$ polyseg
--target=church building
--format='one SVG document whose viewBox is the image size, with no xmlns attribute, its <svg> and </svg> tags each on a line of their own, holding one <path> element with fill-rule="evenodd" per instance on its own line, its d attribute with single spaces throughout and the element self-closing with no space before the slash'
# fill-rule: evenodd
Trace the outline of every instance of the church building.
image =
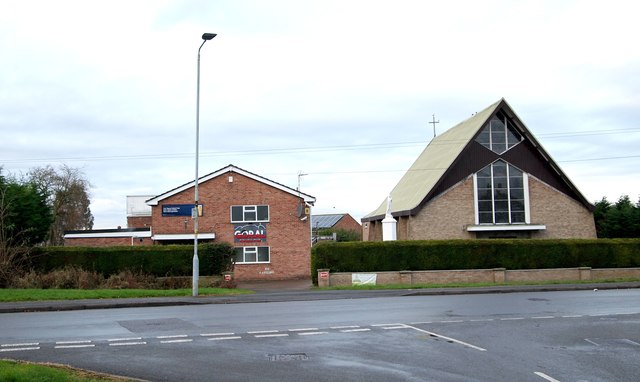
<svg viewBox="0 0 640 382">
<path fill-rule="evenodd" d="M 362 218 L 364 240 L 376 241 L 383 240 L 383 220 L 388 212 L 395 222 L 397 240 L 405 240 L 496 238 L 535 238 L 544 239 L 577 238 L 597 238 L 593 214 L 594 206 L 586 199 L 518 117 L 506 101 L 502 99 L 433 139 L 377 209 Z"/>
</svg>

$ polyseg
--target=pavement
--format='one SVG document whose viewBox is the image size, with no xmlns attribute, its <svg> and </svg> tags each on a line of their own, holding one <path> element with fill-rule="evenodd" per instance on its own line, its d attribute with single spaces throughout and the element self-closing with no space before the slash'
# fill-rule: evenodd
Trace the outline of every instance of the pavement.
<svg viewBox="0 0 640 382">
<path fill-rule="evenodd" d="M 403 289 L 385 290 L 319 290 L 312 285 L 311 280 L 288 280 L 284 281 L 238 282 L 238 288 L 251 290 L 255 293 L 235 295 L 168 297 L 109 299 L 61 300 L 41 301 L 0 302 L 0 313 L 62 311 L 92 309 L 103 309 L 166 306 L 247 303 L 255 303 L 299 301 L 385 297 L 411 296 L 478 294 L 532 292 L 623 289 L 640 288 L 640 282 L 536 285 L 500 286 L 456 288 Z"/>
</svg>

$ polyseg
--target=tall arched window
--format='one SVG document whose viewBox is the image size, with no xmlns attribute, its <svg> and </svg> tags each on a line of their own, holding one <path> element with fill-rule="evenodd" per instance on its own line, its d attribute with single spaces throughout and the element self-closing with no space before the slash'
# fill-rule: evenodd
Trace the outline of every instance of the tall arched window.
<svg viewBox="0 0 640 382">
<path fill-rule="evenodd" d="M 498 160 L 477 172 L 474 177 L 476 186 L 476 208 L 477 214 L 476 219 L 478 224 L 523 224 L 528 222 L 527 204 L 528 200 L 528 177 L 522 171 L 502 160 Z"/>
</svg>

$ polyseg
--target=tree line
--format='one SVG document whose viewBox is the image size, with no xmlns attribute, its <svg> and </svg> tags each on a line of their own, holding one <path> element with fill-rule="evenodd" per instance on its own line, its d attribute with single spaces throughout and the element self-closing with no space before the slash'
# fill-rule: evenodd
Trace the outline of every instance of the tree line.
<svg viewBox="0 0 640 382">
<path fill-rule="evenodd" d="M 64 165 L 57 168 L 50 166 L 33 168 L 26 173 L 19 176 L 4 173 L 0 167 L 0 235 L 3 242 L 19 246 L 52 245 L 52 246 L 63 245 L 64 230 L 92 229 L 94 220 L 90 207 L 89 191 L 90 185 L 81 170 Z"/>
<path fill-rule="evenodd" d="M 596 228 L 598 238 L 640 238 L 640 199 L 635 205 L 627 195 L 622 195 L 615 204 L 610 202 L 605 198 L 595 203 L 594 217 Z"/>
</svg>

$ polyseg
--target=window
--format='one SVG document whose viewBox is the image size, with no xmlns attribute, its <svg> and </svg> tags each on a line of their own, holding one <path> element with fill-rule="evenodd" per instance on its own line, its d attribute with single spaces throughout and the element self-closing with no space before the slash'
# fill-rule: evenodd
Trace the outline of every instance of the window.
<svg viewBox="0 0 640 382">
<path fill-rule="evenodd" d="M 231 206 L 231 223 L 256 222 L 269 222 L 269 207 L 266 205 L 245 205 L 243 206 Z"/>
<path fill-rule="evenodd" d="M 510 121 L 503 114 L 499 113 L 490 120 L 487 126 L 485 126 L 476 139 L 477 142 L 498 154 L 502 154 L 514 146 L 522 140 L 522 136 L 518 132 Z"/>
<path fill-rule="evenodd" d="M 527 176 L 520 170 L 502 160 L 498 160 L 475 174 L 476 194 L 477 224 L 513 224 L 524 223 L 528 222 L 527 203 Z"/>
<path fill-rule="evenodd" d="M 259 247 L 235 247 L 235 264 L 262 263 L 270 263 L 270 248 L 266 246 Z"/>
</svg>

